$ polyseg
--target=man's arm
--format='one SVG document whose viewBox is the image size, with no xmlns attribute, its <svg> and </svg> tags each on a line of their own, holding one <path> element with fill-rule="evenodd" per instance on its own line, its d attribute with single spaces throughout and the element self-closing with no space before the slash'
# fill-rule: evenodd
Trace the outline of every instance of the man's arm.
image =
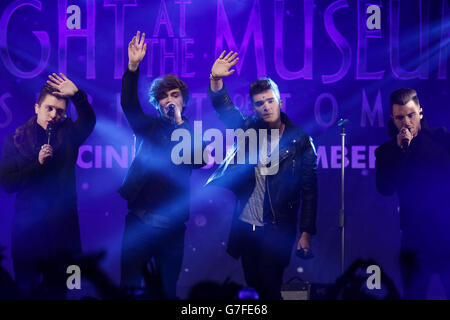
<svg viewBox="0 0 450 320">
<path fill-rule="evenodd" d="M 303 150 L 301 158 L 301 179 L 302 183 L 301 187 L 302 193 L 302 206 L 300 224 L 300 231 L 303 235 L 305 232 L 311 235 L 316 234 L 316 227 L 317 205 L 318 197 L 317 174 L 317 157 L 314 145 L 311 137 L 307 136 L 305 138 Z"/>
<path fill-rule="evenodd" d="M 141 135 L 144 130 L 145 130 L 146 124 L 144 120 L 148 117 L 144 112 L 140 104 L 138 96 L 138 87 L 139 69 L 131 71 L 128 67 L 123 76 L 122 80 L 121 99 L 121 103 L 122 109 L 126 118 L 132 129 L 136 134 Z"/>
<path fill-rule="evenodd" d="M 142 135 L 145 131 L 149 130 L 149 125 L 148 121 L 150 117 L 144 113 L 139 101 L 138 94 L 139 65 L 146 53 L 147 45 L 145 42 L 145 32 L 140 37 L 140 32 L 139 30 L 129 43 L 128 50 L 129 63 L 122 79 L 121 102 L 122 109 L 133 131 L 138 135 Z"/>
<path fill-rule="evenodd" d="M 80 146 L 88 137 L 94 129 L 96 122 L 96 116 L 93 109 L 91 105 L 88 101 L 86 93 L 82 90 L 78 90 L 78 91 L 71 99 L 77 111 L 78 117 L 74 124 L 75 136 L 75 142 L 77 146 Z"/>
<path fill-rule="evenodd" d="M 96 121 L 96 117 L 91 105 L 88 101 L 86 93 L 78 89 L 76 85 L 61 72 L 59 77 L 58 75 L 54 73 L 49 76 L 47 83 L 54 88 L 58 90 L 54 94 L 63 98 L 70 98 L 74 104 L 77 111 L 78 117 L 73 126 L 74 131 L 73 136 L 74 141 L 77 146 L 81 145 L 84 142 L 94 129 Z"/>
<path fill-rule="evenodd" d="M 226 128 L 235 129 L 244 127 L 245 122 L 246 118 L 240 111 L 232 102 L 225 86 L 223 86 L 221 90 L 215 93 L 210 90 L 208 90 L 209 95 L 212 102 L 213 107 L 219 120 L 225 124 Z"/>
<path fill-rule="evenodd" d="M 210 85 L 208 92 L 214 108 L 219 119 L 224 123 L 226 127 L 234 129 L 243 127 L 245 120 L 244 116 L 232 102 L 224 84 L 222 78 L 231 75 L 235 70 L 230 68 L 238 62 L 239 58 L 236 59 L 237 53 L 229 52 L 224 58 L 225 50 L 214 63 L 211 70 L 210 81 Z"/>
</svg>

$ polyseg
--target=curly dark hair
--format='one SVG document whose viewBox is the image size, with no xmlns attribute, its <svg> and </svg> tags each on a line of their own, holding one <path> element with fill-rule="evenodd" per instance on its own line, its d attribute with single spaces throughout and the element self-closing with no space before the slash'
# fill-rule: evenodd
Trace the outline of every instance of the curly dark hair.
<svg viewBox="0 0 450 320">
<path fill-rule="evenodd" d="M 179 79 L 176 75 L 172 74 L 167 75 L 154 79 L 151 85 L 150 90 L 150 102 L 158 111 L 160 106 L 159 102 L 165 95 L 168 91 L 175 89 L 180 89 L 183 100 L 185 106 L 189 99 L 189 93 L 188 88 L 185 82 Z M 184 107 L 183 110 L 184 113 Z"/>
</svg>

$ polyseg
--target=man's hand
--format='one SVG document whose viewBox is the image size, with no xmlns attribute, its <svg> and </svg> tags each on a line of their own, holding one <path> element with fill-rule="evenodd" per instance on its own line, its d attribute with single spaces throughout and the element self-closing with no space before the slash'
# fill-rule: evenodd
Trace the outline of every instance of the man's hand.
<svg viewBox="0 0 450 320">
<path fill-rule="evenodd" d="M 162 109 L 162 114 L 166 117 L 174 124 L 181 125 L 184 121 L 182 118 L 182 114 L 181 114 L 183 107 L 176 102 L 172 102 L 174 103 L 171 103 L 174 107 L 172 112 L 170 112 L 169 106 L 161 107 Z"/>
<path fill-rule="evenodd" d="M 397 144 L 401 149 L 404 140 L 406 141 L 407 139 L 408 144 L 408 146 L 413 138 L 413 137 L 410 131 L 407 127 L 404 127 L 400 129 L 398 134 L 397 137 Z"/>
<path fill-rule="evenodd" d="M 235 69 L 230 70 L 230 68 L 234 66 L 239 60 L 240 59 L 236 57 L 238 53 L 236 51 L 233 55 L 233 51 L 230 51 L 224 58 L 224 55 L 226 51 L 223 51 L 219 57 L 214 63 L 211 70 L 211 73 L 214 78 L 220 78 L 228 76 L 232 74 L 235 70 Z"/>
<path fill-rule="evenodd" d="M 129 60 L 128 69 L 131 71 L 136 71 L 140 63 L 144 57 L 146 53 L 147 45 L 147 43 L 144 43 L 145 37 L 145 33 L 142 34 L 142 38 L 140 35 L 140 31 L 137 31 L 137 33 L 132 39 L 129 44 L 128 49 L 128 54 Z"/>
<path fill-rule="evenodd" d="M 43 165 L 47 158 L 49 158 L 53 156 L 53 151 L 52 147 L 48 144 L 43 144 L 45 145 L 42 145 L 39 153 L 38 160 L 41 165 Z"/>
<path fill-rule="evenodd" d="M 307 233 L 308 232 L 303 232 L 298 242 L 297 249 L 298 250 L 303 249 L 305 252 L 306 253 L 311 250 L 311 234 Z"/>
<path fill-rule="evenodd" d="M 78 90 L 77 86 L 69 79 L 63 74 L 61 72 L 59 77 L 56 73 L 51 74 L 53 75 L 49 75 L 49 80 L 47 80 L 47 84 L 48 84 L 52 87 L 58 90 L 59 91 L 54 92 L 55 95 L 59 97 L 65 98 L 69 98 L 73 96 Z"/>
<path fill-rule="evenodd" d="M 176 106 L 174 112 L 174 118 L 177 125 L 181 125 L 184 121 L 182 118 L 181 112 L 182 108 L 183 107 L 180 107 Z"/>
<path fill-rule="evenodd" d="M 230 75 L 236 70 L 234 69 L 230 70 L 230 68 L 238 62 L 239 58 L 236 58 L 237 54 L 235 51 L 234 55 L 232 50 L 224 57 L 225 51 L 223 51 L 219 57 L 214 63 L 211 70 L 211 76 L 210 87 L 213 92 L 217 92 L 221 90 L 223 86 L 222 78 Z"/>
</svg>

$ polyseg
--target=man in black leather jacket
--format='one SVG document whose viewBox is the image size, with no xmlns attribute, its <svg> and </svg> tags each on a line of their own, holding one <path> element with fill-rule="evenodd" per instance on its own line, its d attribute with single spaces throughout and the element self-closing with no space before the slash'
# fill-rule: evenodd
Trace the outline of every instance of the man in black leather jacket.
<svg viewBox="0 0 450 320">
<path fill-rule="evenodd" d="M 398 194 L 400 205 L 400 225 L 402 233 L 400 258 L 404 289 L 404 297 L 408 299 L 422 299 L 426 298 L 428 283 L 433 273 L 439 273 L 446 290 L 447 298 L 450 298 L 450 238 L 449 234 L 450 226 L 450 134 L 443 128 L 429 128 L 423 116 L 423 112 L 416 91 L 412 89 L 400 89 L 393 92 L 390 97 L 391 113 L 391 119 L 389 123 L 389 135 L 393 138 L 376 149 L 376 183 L 378 191 L 384 195 Z"/>
<path fill-rule="evenodd" d="M 285 113 L 280 112 L 281 102 L 278 88 L 274 82 L 267 78 L 256 81 L 249 87 L 255 116 L 245 117 L 232 103 L 221 78 L 234 73 L 230 69 L 238 60 L 235 54 L 223 52 L 212 67 L 209 94 L 218 117 L 228 128 L 245 130 L 254 129 L 258 132 L 258 137 L 262 134 L 260 129 L 276 130 L 280 138 L 279 142 L 272 133 L 270 139 L 269 153 L 278 148 L 278 159 L 271 163 L 272 172 L 265 170 L 269 166 L 262 164 L 262 154 L 258 154 L 258 164 L 233 164 L 232 158 L 236 157 L 236 152 L 231 151 L 207 183 L 228 187 L 236 194 L 237 202 L 227 248 L 228 253 L 236 259 L 240 256 L 247 285 L 255 288 L 262 299 L 281 299 L 280 292 L 284 270 L 289 263 L 297 232 L 298 211 L 301 203 L 302 211 L 299 227 L 301 235 L 296 247 L 309 254 L 311 237 L 316 233 L 317 189 L 317 158 L 312 139 L 297 126 L 292 123 Z"/>
<path fill-rule="evenodd" d="M 150 89 L 152 103 L 159 112 L 159 116 L 144 113 L 139 101 L 138 92 L 139 65 L 146 53 L 145 34 L 138 33 L 128 45 L 129 63 L 122 80 L 121 104 L 125 115 L 136 137 L 136 156 L 119 191 L 122 197 L 128 201 L 128 211 L 122 245 L 121 270 L 121 283 L 122 287 L 142 288 L 146 265 L 153 258 L 156 264 L 157 274 L 161 276 L 161 293 L 163 299 L 176 299 L 176 285 L 181 269 L 184 250 L 185 223 L 189 217 L 190 189 L 190 178 L 192 169 L 201 167 L 206 164 L 175 164 L 172 160 L 172 152 L 175 142 L 171 141 L 171 134 L 178 129 L 192 131 L 186 117 L 182 115 L 189 96 L 186 84 L 174 75 L 168 75 L 154 80 Z"/>
</svg>

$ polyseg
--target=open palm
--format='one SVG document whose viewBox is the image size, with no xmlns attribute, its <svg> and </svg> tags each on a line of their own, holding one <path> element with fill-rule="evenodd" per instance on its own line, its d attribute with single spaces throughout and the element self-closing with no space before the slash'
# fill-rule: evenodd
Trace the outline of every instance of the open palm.
<svg viewBox="0 0 450 320">
<path fill-rule="evenodd" d="M 215 61 L 211 70 L 211 72 L 214 77 L 218 77 L 220 78 L 228 76 L 232 74 L 235 70 L 235 69 L 230 70 L 231 66 L 232 67 L 238 62 L 239 58 L 236 58 L 236 57 L 238 53 L 236 51 L 233 55 L 233 51 L 231 51 L 224 57 L 226 51 L 223 51 L 217 60 Z"/>
<path fill-rule="evenodd" d="M 146 53 L 147 45 L 148 44 L 144 42 L 145 38 L 145 33 L 142 34 L 142 38 L 140 35 L 140 31 L 137 31 L 137 34 L 134 36 L 130 42 L 128 47 L 128 51 L 129 63 L 133 65 L 137 65 L 141 62 L 144 57 Z"/>
<path fill-rule="evenodd" d="M 58 90 L 58 91 L 52 93 L 60 97 L 66 98 L 68 97 L 72 97 L 78 90 L 77 86 L 69 79 L 63 74 L 61 72 L 59 77 L 56 73 L 51 74 L 53 75 L 49 75 L 49 80 L 47 80 L 47 83 L 54 88 Z"/>
</svg>

